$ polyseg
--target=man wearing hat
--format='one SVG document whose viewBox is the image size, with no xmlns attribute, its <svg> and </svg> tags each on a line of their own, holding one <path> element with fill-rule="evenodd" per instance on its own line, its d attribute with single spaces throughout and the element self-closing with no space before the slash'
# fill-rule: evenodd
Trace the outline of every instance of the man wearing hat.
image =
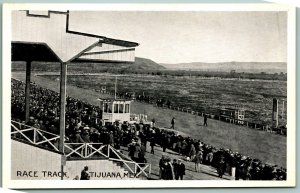
<svg viewBox="0 0 300 193">
<path fill-rule="evenodd" d="M 165 157 L 163 154 L 161 158 L 159 161 L 159 167 L 160 171 L 159 169 L 159 175 L 160 179 L 164 179 L 165 165 Z"/>
<path fill-rule="evenodd" d="M 165 170 L 163 179 L 168 180 L 174 180 L 175 178 L 173 164 L 172 166 L 171 160 L 168 156 L 166 159 L 165 166 Z"/>
<path fill-rule="evenodd" d="M 81 173 L 80 181 L 81 180 L 90 180 L 90 176 L 88 172 L 88 166 L 85 166 Z"/>
<path fill-rule="evenodd" d="M 177 176 L 175 176 L 176 181 L 178 179 L 183 180 L 183 176 L 185 175 L 185 165 L 181 159 L 178 159 L 177 168 Z"/>
<path fill-rule="evenodd" d="M 136 143 L 134 139 L 132 139 L 130 144 L 128 144 L 128 148 L 129 154 L 128 154 L 131 159 L 134 160 L 134 156 Z"/>
<path fill-rule="evenodd" d="M 224 174 L 224 168 L 225 164 L 224 157 L 225 156 L 221 155 L 220 159 L 217 165 L 217 172 L 219 177 L 222 178 Z"/>
</svg>

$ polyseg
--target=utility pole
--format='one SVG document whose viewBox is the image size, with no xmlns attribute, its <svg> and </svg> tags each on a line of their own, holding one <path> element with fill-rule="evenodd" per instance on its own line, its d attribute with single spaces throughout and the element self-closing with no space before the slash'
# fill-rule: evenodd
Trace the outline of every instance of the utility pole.
<svg viewBox="0 0 300 193">
<path fill-rule="evenodd" d="M 115 100 L 117 98 L 116 93 L 117 95 L 117 76 L 115 76 Z"/>
</svg>

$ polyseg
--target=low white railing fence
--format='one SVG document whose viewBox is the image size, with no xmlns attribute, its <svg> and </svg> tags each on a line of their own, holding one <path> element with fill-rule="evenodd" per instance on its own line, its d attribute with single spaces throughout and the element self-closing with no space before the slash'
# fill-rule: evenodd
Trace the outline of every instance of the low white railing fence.
<svg viewBox="0 0 300 193">
<path fill-rule="evenodd" d="M 35 145 L 40 145 L 45 146 L 56 151 L 59 151 L 58 146 L 58 141 L 60 137 L 60 136 L 49 132 L 26 125 L 15 121 L 11 121 L 11 137 L 27 141 L 28 142 Z"/>
<path fill-rule="evenodd" d="M 76 158 L 83 159 L 94 158 L 96 159 L 102 157 L 112 161 L 117 162 L 123 167 L 124 167 L 132 174 L 136 177 L 143 176 L 150 177 L 151 171 L 151 163 L 138 163 L 134 161 L 130 158 L 122 153 L 111 145 L 107 144 L 99 143 L 73 143 L 65 142 L 64 145 L 65 152 L 64 153 L 66 158 Z M 59 151 L 58 147 L 59 141 L 60 136 L 43 130 L 14 121 L 11 121 L 11 138 L 25 141 L 30 144 L 39 145 L 52 150 Z"/>
</svg>

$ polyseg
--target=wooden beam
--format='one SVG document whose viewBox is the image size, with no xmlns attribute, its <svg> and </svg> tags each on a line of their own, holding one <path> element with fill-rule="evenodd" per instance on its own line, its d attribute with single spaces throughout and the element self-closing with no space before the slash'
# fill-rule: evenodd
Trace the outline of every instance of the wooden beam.
<svg viewBox="0 0 300 193">
<path fill-rule="evenodd" d="M 61 167 L 61 173 L 63 174 L 64 172 L 64 165 L 63 161 L 64 155 L 64 148 L 65 130 L 65 123 L 66 105 L 66 93 L 67 75 L 67 63 L 63 62 L 61 65 L 60 91 L 60 135 L 59 146 L 59 150 L 63 155 L 62 154 Z M 65 179 L 64 178 L 64 177 L 65 176 L 61 175 L 61 180 Z"/>
<path fill-rule="evenodd" d="M 60 134 L 59 151 L 62 153 L 64 153 L 64 147 L 65 129 L 65 123 L 66 105 L 66 92 L 67 74 L 67 63 L 61 63 L 60 88 Z"/>
<path fill-rule="evenodd" d="M 29 112 L 30 108 L 30 86 L 31 70 L 31 61 L 26 61 L 26 77 L 25 94 L 25 122 L 27 123 L 29 121 L 30 111 Z"/>
</svg>

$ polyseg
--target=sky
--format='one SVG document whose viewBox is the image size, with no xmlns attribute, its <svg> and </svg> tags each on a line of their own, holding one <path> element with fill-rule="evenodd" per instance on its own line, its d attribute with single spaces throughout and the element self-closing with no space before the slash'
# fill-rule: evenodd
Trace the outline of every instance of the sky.
<svg viewBox="0 0 300 193">
<path fill-rule="evenodd" d="M 287 16 L 286 12 L 256 11 L 258 12 L 234 12 L 174 11 L 104 11 L 93 12 L 71 11 L 69 27 L 73 30 L 96 34 L 112 38 L 125 40 L 140 43 L 136 50 L 136 56 L 141 57 L 148 58 L 158 63 L 170 63 L 205 62 L 228 62 L 232 61 L 247 62 L 287 62 Z"/>
</svg>

